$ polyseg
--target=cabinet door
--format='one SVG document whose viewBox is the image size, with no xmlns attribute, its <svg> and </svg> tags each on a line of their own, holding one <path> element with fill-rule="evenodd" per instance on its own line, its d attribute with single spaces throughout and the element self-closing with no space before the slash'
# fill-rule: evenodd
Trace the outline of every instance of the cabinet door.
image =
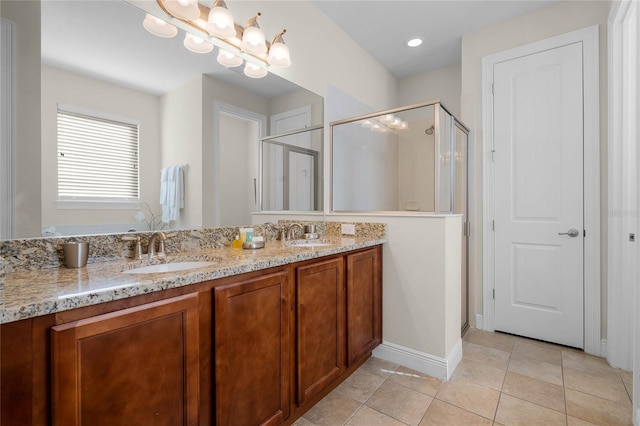
<svg viewBox="0 0 640 426">
<path fill-rule="evenodd" d="M 198 294 L 190 294 L 94 317 L 54 327 L 52 333 L 53 424 L 58 425 L 198 425 L 199 354 L 198 323 Z"/>
<path fill-rule="evenodd" d="M 347 345 L 349 366 L 354 363 L 381 343 L 382 336 L 381 315 L 382 309 L 381 268 L 379 248 L 347 255 Z"/>
<path fill-rule="evenodd" d="M 341 374 L 345 368 L 344 354 L 345 340 L 345 299 L 343 257 L 297 268 L 296 290 L 297 298 L 296 308 L 297 324 L 297 403 L 300 405 L 319 392 Z"/>
<path fill-rule="evenodd" d="M 216 425 L 255 425 L 278 424 L 289 415 L 290 395 L 290 320 L 291 316 L 289 274 L 285 271 L 220 287 L 214 288 L 215 308 L 216 407 Z"/>
</svg>

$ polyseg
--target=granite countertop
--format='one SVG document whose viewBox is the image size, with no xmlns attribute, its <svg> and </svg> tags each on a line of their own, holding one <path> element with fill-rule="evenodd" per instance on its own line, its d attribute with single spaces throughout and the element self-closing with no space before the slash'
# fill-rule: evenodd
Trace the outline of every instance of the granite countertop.
<svg viewBox="0 0 640 426">
<path fill-rule="evenodd" d="M 386 243 L 385 238 L 367 237 L 346 238 L 329 237 L 322 239 L 331 245 L 315 247 L 295 247 L 286 245 L 279 241 L 266 241 L 264 249 L 251 250 L 235 249 L 228 247 L 186 252 L 179 254 L 169 254 L 165 260 L 119 260 L 91 263 L 84 268 L 72 269 L 63 267 L 31 271 L 19 271 L 10 273 L 0 278 L 0 324 L 39 316 L 153 292 L 268 268 Z M 179 261 L 213 261 L 213 265 L 200 268 L 173 272 L 142 274 L 128 274 L 123 271 L 153 264 Z"/>
</svg>

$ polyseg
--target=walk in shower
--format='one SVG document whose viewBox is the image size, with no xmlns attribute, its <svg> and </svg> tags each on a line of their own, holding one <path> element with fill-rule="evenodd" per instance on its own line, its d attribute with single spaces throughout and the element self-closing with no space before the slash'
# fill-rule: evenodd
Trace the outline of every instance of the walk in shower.
<svg viewBox="0 0 640 426">
<path fill-rule="evenodd" d="M 462 269 L 462 327 L 464 332 L 468 326 L 467 242 L 470 227 L 467 209 L 467 171 L 468 167 L 467 150 L 469 129 L 438 101 L 424 103 L 337 121 L 331 123 L 331 211 L 337 213 L 374 213 L 424 216 L 463 214 Z"/>
<path fill-rule="evenodd" d="M 365 211 L 392 212 L 401 211 L 440 214 L 461 213 L 466 204 L 466 156 L 468 128 L 453 115 L 438 101 L 426 103 L 338 121 L 331 123 L 332 165 L 332 212 L 360 212 Z"/>
</svg>

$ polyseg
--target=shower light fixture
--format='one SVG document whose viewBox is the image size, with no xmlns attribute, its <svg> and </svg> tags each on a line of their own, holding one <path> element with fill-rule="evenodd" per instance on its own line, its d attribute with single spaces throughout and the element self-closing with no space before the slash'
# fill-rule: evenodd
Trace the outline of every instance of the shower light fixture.
<svg viewBox="0 0 640 426">
<path fill-rule="evenodd" d="M 191 51 L 199 53 L 206 53 L 212 51 L 215 45 L 220 48 L 216 60 L 225 67 L 236 67 L 245 62 L 244 74 L 252 78 L 260 78 L 267 75 L 269 66 L 280 67 L 289 67 L 291 63 L 289 48 L 285 44 L 283 39 L 286 29 L 276 35 L 270 43 L 266 42 L 264 33 L 259 26 L 256 19 L 262 15 L 258 13 L 247 21 L 246 28 L 236 24 L 224 0 L 215 0 L 211 9 L 199 4 L 197 0 L 156 0 L 161 9 L 167 14 L 168 18 L 158 18 L 148 14 L 143 23 L 144 28 L 151 33 L 160 37 L 174 37 L 177 33 L 177 28 L 169 22 L 175 22 L 187 32 L 184 42 L 185 47 Z"/>
</svg>

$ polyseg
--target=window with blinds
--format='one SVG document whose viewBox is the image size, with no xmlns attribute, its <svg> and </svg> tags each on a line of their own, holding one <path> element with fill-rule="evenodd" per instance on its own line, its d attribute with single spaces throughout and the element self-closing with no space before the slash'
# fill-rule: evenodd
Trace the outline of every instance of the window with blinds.
<svg viewBox="0 0 640 426">
<path fill-rule="evenodd" d="M 138 123 L 124 122 L 107 118 L 88 115 L 59 107 L 57 115 L 58 169 L 58 197 L 62 200 L 98 200 L 102 201 L 119 200 L 129 201 L 138 200 L 139 194 Z"/>
</svg>

